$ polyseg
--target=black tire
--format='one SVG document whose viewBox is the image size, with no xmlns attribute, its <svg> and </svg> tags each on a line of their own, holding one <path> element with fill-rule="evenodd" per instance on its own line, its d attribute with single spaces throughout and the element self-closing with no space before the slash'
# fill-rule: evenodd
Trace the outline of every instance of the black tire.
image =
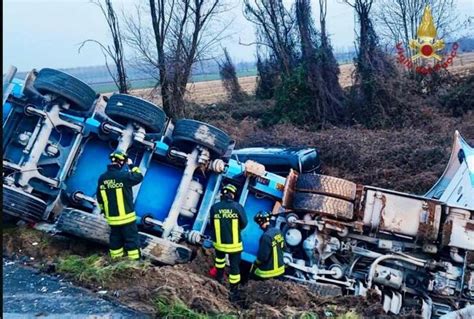
<svg viewBox="0 0 474 319">
<path fill-rule="evenodd" d="M 28 222 L 35 223 L 39 222 L 44 220 L 44 216 L 47 208 L 47 203 L 41 199 L 37 198 L 30 194 L 25 193 L 11 186 L 3 185 L 3 214 L 7 214 L 13 217 L 21 219 Z"/>
<path fill-rule="evenodd" d="M 162 134 L 160 133 L 149 133 L 151 134 L 146 134 L 145 139 L 151 141 L 156 142 L 161 140 Z"/>
<path fill-rule="evenodd" d="M 310 284 L 306 284 L 309 290 L 314 293 L 320 296 L 341 296 L 342 294 L 342 288 L 336 285 L 331 284 L 315 283 L 308 283 Z"/>
<path fill-rule="evenodd" d="M 295 192 L 293 200 L 293 207 L 295 210 L 318 213 L 332 216 L 336 218 L 348 219 L 349 220 L 353 218 L 354 206 L 351 202 L 339 199 L 318 194 L 298 192 Z"/>
<path fill-rule="evenodd" d="M 62 232 L 99 243 L 105 245 L 109 244 L 110 227 L 103 216 L 85 212 L 83 211 L 71 209 L 72 210 L 65 210 L 60 214 L 56 224 L 56 229 Z"/>
<path fill-rule="evenodd" d="M 63 111 L 73 115 L 84 116 L 88 116 L 92 113 L 97 94 L 90 86 L 73 76 L 57 70 L 48 68 L 42 68 L 39 72 L 33 85 L 41 94 L 45 94 L 52 93 L 61 96 L 71 103 L 69 109 Z"/>
<path fill-rule="evenodd" d="M 295 189 L 301 192 L 308 192 L 315 193 L 332 196 L 351 201 L 355 199 L 356 193 L 356 184 L 350 181 L 342 179 L 324 175 L 316 174 L 300 174 L 297 179 Z"/>
<path fill-rule="evenodd" d="M 156 105 L 140 98 L 125 94 L 114 94 L 109 98 L 104 112 L 113 120 L 123 125 L 127 125 L 128 122 L 134 122 L 145 128 L 147 133 L 162 133 L 166 120 L 166 115 L 162 109 Z"/>
<path fill-rule="evenodd" d="M 213 126 L 199 121 L 186 119 L 176 121 L 172 136 L 172 144 L 185 152 L 190 152 L 196 144 L 208 148 L 214 157 L 222 157 L 226 152 L 231 142 L 231 138 L 223 131 Z"/>
<path fill-rule="evenodd" d="M 182 263 L 186 263 L 191 261 L 193 254 L 192 250 L 185 246 L 154 236 L 145 233 L 139 232 L 141 254 L 147 258 L 153 261 L 161 264 L 172 265 Z"/>
<path fill-rule="evenodd" d="M 7 225 L 15 225 L 20 219 L 18 218 L 5 213 L 6 214 L 2 214 L 2 221 L 4 226 Z"/>
</svg>

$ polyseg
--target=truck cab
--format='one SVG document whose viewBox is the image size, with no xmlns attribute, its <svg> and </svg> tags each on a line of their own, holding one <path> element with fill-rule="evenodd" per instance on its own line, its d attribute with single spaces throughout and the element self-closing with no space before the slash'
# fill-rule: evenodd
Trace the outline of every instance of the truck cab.
<svg viewBox="0 0 474 319">
<path fill-rule="evenodd" d="M 267 171 L 286 177 L 292 169 L 300 173 L 320 173 L 321 163 L 319 153 L 316 148 L 293 148 L 287 147 L 283 148 L 267 147 L 254 147 L 235 150 L 232 153 L 232 158 L 239 161 L 243 162 L 250 160 L 258 162 L 265 166 Z"/>
</svg>

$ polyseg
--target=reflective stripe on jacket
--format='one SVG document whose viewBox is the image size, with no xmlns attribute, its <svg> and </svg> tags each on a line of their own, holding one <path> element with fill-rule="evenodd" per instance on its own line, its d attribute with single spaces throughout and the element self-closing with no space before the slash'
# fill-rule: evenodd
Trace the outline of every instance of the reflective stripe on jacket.
<svg viewBox="0 0 474 319">
<path fill-rule="evenodd" d="M 107 171 L 99 177 L 97 192 L 97 198 L 100 208 L 104 214 L 109 225 L 114 226 L 127 224 L 136 221 L 136 215 L 134 210 L 133 195 L 132 187 L 138 184 L 143 180 L 143 176 L 137 166 L 135 167 L 129 172 L 123 171 L 117 165 L 109 165 Z"/>
<path fill-rule="evenodd" d="M 229 199 L 225 199 L 211 206 L 211 225 L 213 228 L 212 235 L 215 249 L 224 252 L 229 253 L 240 252 L 243 250 L 243 246 L 241 238 L 241 230 L 245 228 L 247 224 L 247 219 L 244 208 L 238 203 Z"/>
<path fill-rule="evenodd" d="M 275 228 L 270 228 L 261 236 L 260 241 L 259 250 L 257 255 L 257 259 L 256 263 L 258 267 L 255 271 L 255 275 L 264 278 L 270 278 L 282 275 L 285 271 L 285 267 L 283 259 L 283 250 L 285 246 L 284 238 L 281 232 Z"/>
</svg>

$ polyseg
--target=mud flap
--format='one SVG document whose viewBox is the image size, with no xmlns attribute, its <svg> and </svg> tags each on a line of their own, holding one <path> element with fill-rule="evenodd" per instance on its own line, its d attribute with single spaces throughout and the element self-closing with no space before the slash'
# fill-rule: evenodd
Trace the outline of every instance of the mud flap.
<svg viewBox="0 0 474 319">
<path fill-rule="evenodd" d="M 192 250 L 185 246 L 154 236 L 141 232 L 139 232 L 141 254 L 146 257 L 153 261 L 161 264 L 172 265 L 182 263 L 186 263 L 190 261 L 192 256 Z"/>
</svg>

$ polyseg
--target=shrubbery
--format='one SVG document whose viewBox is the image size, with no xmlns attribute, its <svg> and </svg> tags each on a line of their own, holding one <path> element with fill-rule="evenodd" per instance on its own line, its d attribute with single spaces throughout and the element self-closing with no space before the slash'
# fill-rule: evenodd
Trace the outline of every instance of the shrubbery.
<svg viewBox="0 0 474 319">
<path fill-rule="evenodd" d="M 242 91 L 239 83 L 237 78 L 236 69 L 231 59 L 227 49 L 224 49 L 224 58 L 219 64 L 219 71 L 222 82 L 225 89 L 230 100 L 231 101 L 240 102 L 246 97 L 246 93 Z"/>
<path fill-rule="evenodd" d="M 257 57 L 257 69 L 258 75 L 257 82 L 257 86 L 255 94 L 257 98 L 262 99 L 271 99 L 274 95 L 275 89 L 279 83 L 279 72 L 277 63 L 271 58 L 262 58 L 259 54 Z"/>
<path fill-rule="evenodd" d="M 303 125 L 308 124 L 309 120 L 313 117 L 314 113 L 311 109 L 312 104 L 312 92 L 307 80 L 307 72 L 303 66 L 297 66 L 289 76 L 284 76 L 275 93 L 275 98 L 276 102 L 275 109 L 275 113 L 267 115 L 267 123 L 289 122 L 299 125 Z"/>
<path fill-rule="evenodd" d="M 472 74 L 463 79 L 457 79 L 454 84 L 447 92 L 447 93 L 441 96 L 441 102 L 445 109 L 449 112 L 454 116 L 461 116 L 467 112 L 474 110 L 474 74 Z"/>
</svg>

